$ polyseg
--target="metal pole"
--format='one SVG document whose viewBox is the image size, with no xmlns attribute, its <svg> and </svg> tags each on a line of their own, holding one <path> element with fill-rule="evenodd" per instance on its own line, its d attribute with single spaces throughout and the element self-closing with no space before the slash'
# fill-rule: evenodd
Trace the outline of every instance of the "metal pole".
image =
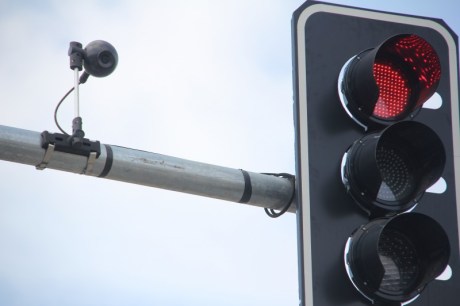
<svg viewBox="0 0 460 306">
<path fill-rule="evenodd" d="M 79 82 L 80 84 L 79 77 L 79 69 L 78 67 L 74 69 L 74 116 L 75 118 L 80 117 L 79 90 Z"/>
<path fill-rule="evenodd" d="M 294 191 L 292 182 L 285 178 L 213 165 L 119 146 L 101 144 L 101 153 L 97 160 L 78 155 L 55 151 L 48 154 L 46 168 L 82 174 L 97 177 L 187 193 L 272 209 L 281 209 L 287 205 Z M 41 147 L 41 135 L 37 132 L 0 125 L 0 160 L 36 166 L 43 163 L 46 150 Z M 294 202 L 288 211 L 295 212 Z"/>
</svg>

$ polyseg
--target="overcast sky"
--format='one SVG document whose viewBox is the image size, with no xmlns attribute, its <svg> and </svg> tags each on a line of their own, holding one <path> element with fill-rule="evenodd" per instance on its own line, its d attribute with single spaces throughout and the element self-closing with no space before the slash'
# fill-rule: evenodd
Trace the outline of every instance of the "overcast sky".
<svg viewBox="0 0 460 306">
<path fill-rule="evenodd" d="M 78 41 L 85 45 L 96 39 L 108 40 L 119 53 L 119 65 L 113 74 L 105 78 L 91 78 L 80 90 L 81 115 L 87 137 L 107 143 L 256 172 L 294 172 L 294 129 L 292 117 L 291 15 L 304 2 L 297 0 L 236 0 L 70 1 L 0 0 L 0 91 L 1 101 L 0 124 L 40 132 L 44 130 L 58 132 L 53 120 L 54 107 L 66 91 L 73 86 L 73 74 L 69 67 L 67 53 L 70 41 Z M 275 220 L 266 216 L 263 209 L 228 202 L 50 170 L 38 171 L 33 167 L 0 161 L 0 306 L 177 305 L 256 305 L 275 306 L 298 305 L 296 223 L 295 214 L 287 214 Z M 396 1 L 337 1 L 332 2 L 384 10 L 442 18 L 459 34 L 458 4 L 453 0 L 423 1 L 410 0 Z M 71 96 L 59 111 L 59 122 L 70 132 L 73 115 L 73 100 Z"/>
</svg>

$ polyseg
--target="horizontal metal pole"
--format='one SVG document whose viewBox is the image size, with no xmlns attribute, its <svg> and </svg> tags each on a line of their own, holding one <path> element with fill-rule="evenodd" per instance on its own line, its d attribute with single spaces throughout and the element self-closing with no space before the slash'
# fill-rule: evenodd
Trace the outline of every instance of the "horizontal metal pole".
<svg viewBox="0 0 460 306">
<path fill-rule="evenodd" d="M 287 205 L 294 191 L 294 184 L 287 178 L 264 174 L 250 172 L 203 163 L 119 146 L 101 144 L 101 155 L 88 166 L 88 157 L 56 151 L 52 153 L 46 168 L 98 177 L 203 196 L 272 209 L 281 209 Z M 36 166 L 43 162 L 45 151 L 41 146 L 41 133 L 37 132 L 0 125 L 0 160 Z M 295 212 L 295 203 L 292 204 L 288 211 Z"/>
</svg>

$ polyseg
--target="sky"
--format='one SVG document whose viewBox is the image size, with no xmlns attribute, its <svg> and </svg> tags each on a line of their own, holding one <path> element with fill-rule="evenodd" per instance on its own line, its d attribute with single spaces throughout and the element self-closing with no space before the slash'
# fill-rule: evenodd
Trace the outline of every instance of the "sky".
<svg viewBox="0 0 460 306">
<path fill-rule="evenodd" d="M 53 120 L 54 107 L 73 84 L 73 74 L 69 67 L 67 51 L 71 41 L 81 42 L 83 46 L 100 38 L 111 43 L 118 50 L 119 64 L 113 74 L 104 78 L 91 78 L 80 89 L 80 110 L 86 137 L 103 142 L 252 172 L 295 173 L 294 130 L 292 109 L 291 14 L 304 2 L 295 0 L 207 0 L 27 1 L 0 0 L 0 124 L 40 132 L 45 130 L 58 132 Z M 277 219 L 268 218 L 261 208 L 163 190 L 51 170 L 37 171 L 34 167 L 0 161 L 0 306 L 63 305 L 190 305 L 275 306 L 298 305 L 297 234 L 295 214 L 289 213 Z M 458 4 L 454 0 L 420 1 L 411 0 L 395 1 L 336 0 L 328 2 L 444 19 L 459 34 Z M 59 110 L 59 123 L 69 131 L 73 115 L 73 101 L 71 96 Z"/>
</svg>

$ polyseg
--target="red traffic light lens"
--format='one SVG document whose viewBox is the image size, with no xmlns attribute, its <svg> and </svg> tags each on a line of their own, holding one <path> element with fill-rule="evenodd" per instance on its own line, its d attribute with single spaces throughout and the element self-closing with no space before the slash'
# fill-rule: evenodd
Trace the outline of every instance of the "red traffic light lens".
<svg viewBox="0 0 460 306">
<path fill-rule="evenodd" d="M 384 62 L 378 63 L 376 62 L 373 67 L 373 72 L 376 83 L 379 89 L 379 96 L 374 108 L 372 115 L 378 119 L 391 120 L 398 117 L 406 112 L 409 105 L 409 99 L 411 91 L 408 81 L 403 72 L 394 63 L 388 62 Z"/>
<path fill-rule="evenodd" d="M 416 35 L 402 34 L 390 38 L 377 47 L 363 51 L 345 64 L 339 77 L 339 94 L 343 105 L 349 115 L 361 125 L 367 127 L 371 125 L 388 125 L 396 121 L 402 120 L 413 116 L 421 107 L 435 92 L 441 76 L 441 68 L 439 58 L 434 48 L 424 39 Z"/>
<path fill-rule="evenodd" d="M 358 204 L 362 208 L 372 216 L 380 216 L 407 211 L 415 206 L 426 190 L 441 177 L 446 159 L 444 146 L 438 135 L 430 127 L 415 121 L 403 121 L 394 124 L 379 132 L 368 134 L 353 143 L 345 154 L 342 165 L 342 180 L 349 193 Z"/>
</svg>

